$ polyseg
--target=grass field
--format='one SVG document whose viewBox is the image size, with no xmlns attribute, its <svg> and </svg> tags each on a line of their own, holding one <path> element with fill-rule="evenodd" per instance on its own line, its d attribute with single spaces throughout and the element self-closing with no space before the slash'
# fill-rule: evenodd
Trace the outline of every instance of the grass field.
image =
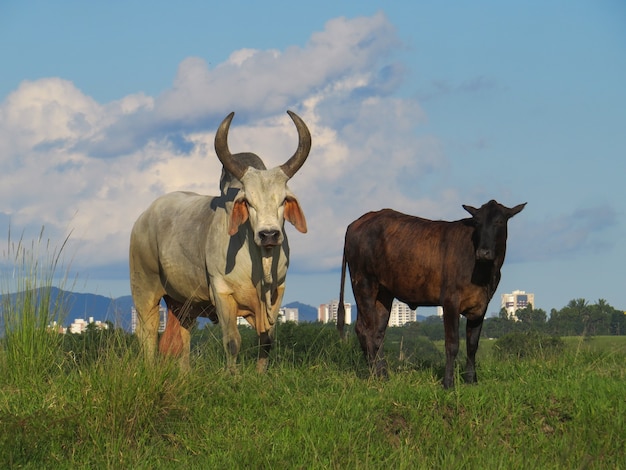
<svg viewBox="0 0 626 470">
<path fill-rule="evenodd" d="M 439 367 L 420 369 L 398 366 L 388 381 L 371 380 L 354 340 L 344 345 L 337 340 L 334 331 L 325 330 L 298 350 L 278 345 L 269 373 L 259 376 L 254 371 L 253 353 L 244 354 L 239 374 L 225 373 L 223 353 L 216 338 L 196 351 L 192 372 L 183 374 L 166 362 L 154 369 L 146 369 L 138 358 L 136 348 L 112 335 L 100 345 L 98 357 L 86 362 L 77 361 L 79 351 L 64 352 L 56 335 L 21 335 L 19 342 L 42 342 L 36 346 L 3 341 L 0 358 L 0 468 L 244 468 L 564 468 L 624 468 L 626 464 L 626 337 L 567 338 L 565 351 L 556 357 L 498 361 L 492 356 L 492 341 L 483 341 L 478 356 L 478 386 L 458 385 L 452 392 L 441 389 Z M 19 357 L 18 345 L 27 355 Z"/>
<path fill-rule="evenodd" d="M 246 332 L 239 373 L 226 373 L 218 328 L 200 330 L 196 336 L 191 372 L 183 373 L 166 360 L 151 369 L 143 366 L 135 340 L 123 331 L 91 332 L 79 336 L 54 334 L 46 327 L 52 320 L 62 321 L 63 304 L 49 306 L 49 292 L 62 249 L 41 261 L 37 253 L 51 250 L 42 237 L 31 246 L 11 242 L 5 254 L 14 267 L 11 278 L 1 279 L 3 292 L 22 292 L 18 295 L 3 295 L 0 346 L 0 468 L 49 469 L 168 469 L 172 468 L 351 469 L 442 469 L 461 468 L 588 469 L 626 468 L 626 337 L 567 338 L 558 354 L 544 349 L 526 358 L 497 359 L 495 341 L 483 340 L 477 357 L 479 385 L 465 386 L 457 376 L 455 390 L 442 390 L 442 344 L 434 344 L 423 337 L 389 337 L 390 380 L 371 379 L 353 335 L 347 343 L 340 342 L 333 326 L 280 324 L 268 374 L 255 373 L 255 339 Z"/>
</svg>

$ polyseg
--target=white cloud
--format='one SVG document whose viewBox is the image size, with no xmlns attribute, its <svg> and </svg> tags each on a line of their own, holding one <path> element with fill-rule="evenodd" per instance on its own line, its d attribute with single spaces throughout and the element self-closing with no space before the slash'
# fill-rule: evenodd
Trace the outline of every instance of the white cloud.
<svg viewBox="0 0 626 470">
<path fill-rule="evenodd" d="M 324 31 L 314 33 L 305 47 L 292 47 L 282 51 L 234 50 L 229 59 L 211 69 L 204 60 L 191 57 L 182 61 L 172 87 L 159 96 L 131 95 L 111 103 L 99 103 L 82 93 L 69 81 L 53 78 L 24 83 L 0 104 L 0 167 L 5 182 L 0 189 L 0 213 L 9 215 L 13 228 L 46 226 L 47 233 L 61 239 L 72 229 L 71 241 L 76 250 L 75 263 L 84 268 L 126 263 L 129 233 L 135 219 L 159 194 L 181 189 L 216 195 L 221 168 L 212 148 L 217 125 L 230 110 L 237 111 L 228 141 L 233 151 L 256 151 L 269 167 L 283 163 L 294 152 L 298 137 L 285 109 L 296 110 L 310 127 L 314 144 L 309 160 L 289 184 L 302 202 L 310 231 L 306 236 L 289 229 L 293 268 L 302 271 L 332 269 L 339 265 L 346 224 L 369 210 L 390 206 L 411 213 L 435 213 L 439 204 L 419 191 L 419 179 L 446 162 L 435 137 L 417 135 L 416 129 L 424 120 L 424 114 L 417 101 L 392 97 L 404 74 L 403 67 L 392 62 L 393 51 L 401 46 L 390 23 L 381 13 L 372 17 L 352 19 L 338 18 L 328 22 Z M 442 189 L 439 195 L 442 204 L 459 206 L 455 191 Z"/>
</svg>

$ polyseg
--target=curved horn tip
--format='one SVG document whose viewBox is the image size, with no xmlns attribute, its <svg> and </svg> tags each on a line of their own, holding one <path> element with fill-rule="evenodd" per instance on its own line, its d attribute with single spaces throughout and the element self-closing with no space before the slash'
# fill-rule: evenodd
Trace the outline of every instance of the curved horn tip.
<svg viewBox="0 0 626 470">
<path fill-rule="evenodd" d="M 233 118 L 236 112 L 232 111 L 224 118 L 221 124 L 221 125 L 225 125 L 229 126 L 232 121 Z"/>
<path fill-rule="evenodd" d="M 295 113 L 289 110 L 287 112 L 295 125 L 298 132 L 299 141 L 297 150 L 290 159 L 281 166 L 281 168 L 288 178 L 291 178 L 303 164 L 307 158 L 311 148 L 311 135 L 309 129 L 301 118 Z"/>
<path fill-rule="evenodd" d="M 290 110 L 287 110 L 287 114 L 293 119 L 291 120 L 297 120 L 295 119 L 302 121 L 302 119 L 294 112 Z"/>
<path fill-rule="evenodd" d="M 232 158 L 232 155 L 228 147 L 227 138 L 230 125 L 235 113 L 231 112 L 221 123 L 216 132 L 214 141 L 215 151 L 218 158 L 222 163 L 225 169 L 229 172 L 236 178 L 240 180 L 247 170 L 248 166 Z"/>
</svg>

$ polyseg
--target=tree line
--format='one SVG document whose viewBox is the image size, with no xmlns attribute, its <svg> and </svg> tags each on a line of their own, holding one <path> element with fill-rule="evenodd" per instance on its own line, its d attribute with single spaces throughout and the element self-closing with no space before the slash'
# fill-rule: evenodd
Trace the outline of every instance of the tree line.
<svg viewBox="0 0 626 470">
<path fill-rule="evenodd" d="M 485 337 L 498 339 L 514 333 L 528 334 L 539 334 L 541 338 L 568 336 L 626 335 L 626 315 L 623 311 L 615 309 L 602 299 L 592 304 L 583 299 L 573 299 L 561 310 L 552 309 L 549 316 L 544 310 L 535 308 L 531 305 L 516 311 L 517 320 L 510 318 L 505 309 L 501 309 L 498 316 L 485 318 L 481 334 Z M 343 353 L 337 345 L 339 337 L 334 324 L 313 323 L 305 322 L 299 324 L 289 322 L 277 325 L 273 357 L 286 356 L 293 362 L 306 362 L 321 354 L 330 359 Z M 401 359 L 424 365 L 434 364 L 441 359 L 441 354 L 431 341 L 444 341 L 444 330 L 441 316 L 431 316 L 419 322 L 412 322 L 400 327 L 387 328 L 385 347 L 394 357 L 407 356 Z M 78 365 L 92 362 L 102 355 L 105 350 L 117 352 L 132 348 L 139 352 L 139 347 L 134 335 L 108 322 L 108 329 L 98 329 L 91 323 L 83 334 L 62 334 L 62 349 Z M 217 358 L 222 358 L 221 331 L 218 325 L 207 324 L 202 327 L 192 329 L 192 349 L 211 353 Z M 241 353 L 242 360 L 255 360 L 258 350 L 258 339 L 254 330 L 242 325 L 240 331 L 245 346 Z M 461 316 L 460 329 L 464 335 L 465 318 Z M 348 332 L 352 333 L 354 325 L 348 325 Z"/>
<path fill-rule="evenodd" d="M 588 336 L 611 335 L 626 335 L 626 314 L 608 304 L 603 298 L 592 304 L 582 298 L 571 300 L 567 305 L 559 310 L 551 309 L 549 317 L 544 309 L 535 309 L 531 303 L 522 309 L 518 309 L 515 313 L 517 320 L 509 317 L 505 309 L 501 309 L 498 316 L 485 318 L 482 331 L 483 337 L 498 338 L 509 333 L 533 331 L 537 331 L 552 336 Z M 433 340 L 444 340 L 441 317 L 431 316 L 421 322 L 406 326 Z M 464 331 L 464 319 L 462 318 L 461 327 Z"/>
</svg>

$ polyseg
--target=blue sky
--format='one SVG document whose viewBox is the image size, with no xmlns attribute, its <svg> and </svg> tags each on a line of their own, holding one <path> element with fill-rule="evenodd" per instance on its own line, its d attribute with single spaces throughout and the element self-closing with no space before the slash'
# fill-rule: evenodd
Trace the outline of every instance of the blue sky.
<svg viewBox="0 0 626 470">
<path fill-rule="evenodd" d="M 429 218 L 450 220 L 465 217 L 461 204 L 478 206 L 493 198 L 510 207 L 527 201 L 526 209 L 510 221 L 508 251 L 500 285 L 487 314 L 499 311 L 500 294 L 518 289 L 534 293 L 538 309 L 562 308 L 572 298 L 605 299 L 614 307 L 626 310 L 626 130 L 626 4 L 619 0 L 530 2 L 328 2 L 231 2 L 177 1 L 52 2 L 11 0 L 0 3 L 0 245 L 5 246 L 8 231 L 34 238 L 44 225 L 47 236 L 59 244 L 71 232 L 66 262 L 77 276 L 73 289 L 115 297 L 129 294 L 127 258 L 129 230 L 137 217 L 157 196 L 175 189 L 217 194 L 220 166 L 211 147 L 215 129 L 226 114 L 236 111 L 230 138 L 232 151 L 256 151 L 270 167 L 282 163 L 292 152 L 297 138 L 285 110 L 293 109 L 307 122 L 313 134 L 313 149 L 307 162 L 290 183 L 306 213 L 309 231 L 305 236 L 288 227 L 292 256 L 284 302 L 297 300 L 315 306 L 338 297 L 341 253 L 346 225 L 367 211 L 388 207 Z"/>
</svg>

